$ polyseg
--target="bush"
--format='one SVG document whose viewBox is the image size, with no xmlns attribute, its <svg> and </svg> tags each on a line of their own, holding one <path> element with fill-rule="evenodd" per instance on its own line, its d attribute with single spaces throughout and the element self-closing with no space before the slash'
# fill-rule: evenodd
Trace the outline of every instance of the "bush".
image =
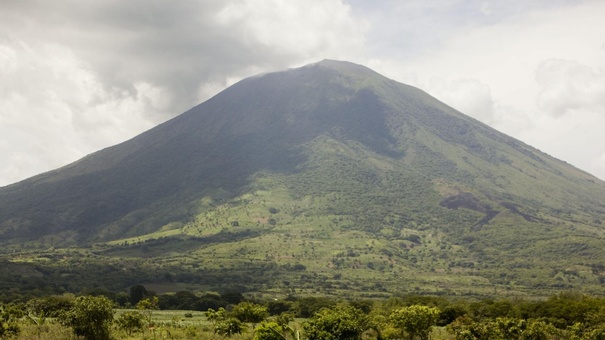
<svg viewBox="0 0 605 340">
<path fill-rule="evenodd" d="M 362 333 L 369 328 L 369 324 L 368 317 L 360 310 L 350 306 L 339 306 L 332 309 L 325 308 L 321 310 L 302 325 L 309 340 L 334 340 L 339 339 L 356 340 L 361 339 Z"/>
<path fill-rule="evenodd" d="M 4 306 L 0 305 L 0 338 L 16 336 L 20 333 L 20 328 L 16 320 L 22 316 L 22 313 L 14 306 Z"/>
<path fill-rule="evenodd" d="M 265 321 L 258 326 L 255 330 L 254 335 L 254 340 L 281 340 L 285 339 L 284 331 L 280 325 L 276 322 L 272 321 L 268 322 Z"/>
<path fill-rule="evenodd" d="M 20 333 L 20 328 L 17 323 L 13 320 L 5 322 L 1 322 L 0 327 L 0 338 L 16 336 Z"/>
<path fill-rule="evenodd" d="M 414 338 L 416 336 L 423 340 L 429 339 L 429 335 L 432 327 L 436 325 L 441 311 L 435 307 L 431 307 L 420 305 L 413 305 L 411 306 L 394 310 L 390 315 L 391 322 L 398 328 L 406 332 L 410 338 Z"/>
<path fill-rule="evenodd" d="M 229 318 L 222 321 L 217 322 L 214 327 L 214 332 L 219 335 L 224 336 L 230 336 L 242 333 L 243 327 L 241 323 L 238 319 L 234 318 Z"/>
<path fill-rule="evenodd" d="M 61 317 L 64 324 L 73 328 L 75 335 L 84 337 L 87 340 L 106 340 L 110 339 L 110 328 L 113 321 L 113 306 L 111 301 L 107 298 L 103 296 L 94 297 L 90 296 L 83 296 L 75 299 L 73 307 Z"/>
<path fill-rule="evenodd" d="M 130 336 L 133 331 L 137 331 L 142 329 L 144 324 L 143 322 L 144 316 L 140 312 L 136 311 L 130 311 L 124 313 L 117 318 L 116 322 L 119 328 L 127 332 L 128 335 Z"/>
<path fill-rule="evenodd" d="M 74 296 L 50 296 L 48 297 L 33 299 L 27 302 L 27 311 L 35 315 L 54 318 L 59 317 L 59 315 L 69 310 L 73 307 L 74 300 Z"/>
<path fill-rule="evenodd" d="M 267 307 L 248 302 L 242 302 L 235 306 L 231 312 L 233 316 L 242 322 L 258 323 L 264 320 L 268 315 Z"/>
</svg>

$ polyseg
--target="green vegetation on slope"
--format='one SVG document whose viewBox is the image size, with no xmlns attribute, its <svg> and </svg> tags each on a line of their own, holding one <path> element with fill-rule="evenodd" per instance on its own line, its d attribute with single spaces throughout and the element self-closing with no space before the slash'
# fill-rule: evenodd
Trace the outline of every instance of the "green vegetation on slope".
<svg viewBox="0 0 605 340">
<path fill-rule="evenodd" d="M 38 290 L 50 292 L 77 292 L 90 285 L 113 290 L 140 283 L 159 284 L 173 290 L 183 286 L 210 289 L 227 286 L 269 294 L 385 295 L 413 291 L 449 295 L 498 294 L 541 295 L 572 288 L 602 294 L 604 237 L 601 222 L 605 216 L 605 184 L 597 179 L 494 130 L 442 104 L 421 91 L 387 79 L 363 67 L 348 63 L 326 61 L 297 69 L 246 79 L 197 107 L 125 143 L 101 151 L 64 168 L 0 189 L 0 233 L 2 237 L 4 269 L 0 273 L 4 287 L 36 295 Z"/>
</svg>

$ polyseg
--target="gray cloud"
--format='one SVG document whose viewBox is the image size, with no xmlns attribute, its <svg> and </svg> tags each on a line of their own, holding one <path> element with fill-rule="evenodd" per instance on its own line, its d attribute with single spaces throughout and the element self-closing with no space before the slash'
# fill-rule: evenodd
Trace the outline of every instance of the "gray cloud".
<svg viewBox="0 0 605 340">
<path fill-rule="evenodd" d="M 303 2 L 235 0 L 180 1 L 176 2 L 135 0 L 130 1 L 28 0 L 18 1 L 0 0 L 0 133 L 5 139 L 0 145 L 0 157 L 7 162 L 0 166 L 0 186 L 70 162 L 88 153 L 124 140 L 199 103 L 239 79 L 261 72 L 280 69 L 326 58 L 354 59 L 363 53 L 367 25 L 364 21 L 353 18 L 349 7 L 338 0 L 312 0 Z"/>
<path fill-rule="evenodd" d="M 603 2 L 586 0 L 488 1 L 466 1 L 460 0 L 420 1 L 309 0 L 305 1 L 269 0 L 99 1 L 59 0 L 0 0 L 0 160 L 0 186 L 65 164 L 96 150 L 123 141 L 195 105 L 240 79 L 257 73 L 297 66 L 325 58 L 343 59 L 365 64 L 388 76 L 420 87 L 464 112 L 552 154 L 587 169 L 597 169 L 601 177 L 605 176 L 604 150 L 595 150 L 594 145 L 605 145 L 599 128 L 603 121 L 603 36 Z M 570 130 L 571 123 L 585 121 L 591 117 L 590 123 Z"/>
<path fill-rule="evenodd" d="M 7 33 L 29 43 L 54 43 L 69 49 L 98 80 L 105 91 L 116 96 L 136 96 L 136 82 L 145 82 L 161 88 L 168 102 L 164 111 L 151 107 L 148 114 L 167 116 L 173 115 L 199 102 L 199 85 L 211 82 L 226 85 L 228 77 L 245 77 L 261 70 L 281 68 L 322 56 L 361 48 L 363 44 L 363 28 L 349 16 L 348 8 L 337 1 L 324 2 L 314 1 L 304 3 L 276 1 L 200 1 L 150 2 L 145 0 L 84 2 L 76 0 L 56 2 L 28 0 L 22 1 L 9 1 L 0 18 L 7 26 L 18 28 Z"/>
</svg>

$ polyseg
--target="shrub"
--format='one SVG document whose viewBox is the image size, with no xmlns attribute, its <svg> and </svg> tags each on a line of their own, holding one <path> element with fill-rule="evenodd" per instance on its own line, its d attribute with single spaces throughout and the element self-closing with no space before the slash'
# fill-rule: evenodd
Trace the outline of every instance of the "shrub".
<svg viewBox="0 0 605 340">
<path fill-rule="evenodd" d="M 90 296 L 83 296 L 75 299 L 73 307 L 61 317 L 64 324 L 73 328 L 75 335 L 84 337 L 87 340 L 106 340 L 110 339 L 110 327 L 113 321 L 113 309 L 112 302 L 107 298 L 103 296 L 94 297 Z"/>
<path fill-rule="evenodd" d="M 350 306 L 338 306 L 332 309 L 324 308 L 310 318 L 307 322 L 302 325 L 309 340 L 335 340 L 339 339 L 356 340 L 361 339 L 362 333 L 369 328 L 369 324 L 368 317 L 360 310 Z"/>
<path fill-rule="evenodd" d="M 391 322 L 398 328 L 404 331 L 412 338 L 416 336 L 423 340 L 429 339 L 429 335 L 432 327 L 436 325 L 438 319 L 441 311 L 435 307 L 431 307 L 420 305 L 413 305 L 411 306 L 394 310 L 390 315 Z"/>
<path fill-rule="evenodd" d="M 130 336 L 133 331 L 137 331 L 143 328 L 143 324 L 144 315 L 137 311 L 130 311 L 124 313 L 117 318 L 116 322 L 119 328 L 124 330 Z"/>
<path fill-rule="evenodd" d="M 234 318 L 229 318 L 222 321 L 217 322 L 214 327 L 214 333 L 224 336 L 230 336 L 241 333 L 243 329 L 242 323 L 238 319 Z"/>
<path fill-rule="evenodd" d="M 286 339 L 285 337 L 283 328 L 276 322 L 272 321 L 265 321 L 258 326 L 255 330 L 254 335 L 254 340 L 282 340 Z"/>
<path fill-rule="evenodd" d="M 249 302 L 242 302 L 235 306 L 231 312 L 234 317 L 243 322 L 258 323 L 264 320 L 268 315 L 267 307 L 266 307 Z"/>
</svg>

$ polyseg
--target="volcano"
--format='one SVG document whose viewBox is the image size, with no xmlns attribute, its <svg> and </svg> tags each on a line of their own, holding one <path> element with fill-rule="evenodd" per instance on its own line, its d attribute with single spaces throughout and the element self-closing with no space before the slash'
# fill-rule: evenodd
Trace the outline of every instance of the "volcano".
<svg viewBox="0 0 605 340">
<path fill-rule="evenodd" d="M 369 280 L 371 290 L 395 289 L 403 281 L 434 292 L 461 286 L 565 289 L 579 287 L 600 291 L 605 244 L 601 221 L 605 219 L 605 182 L 459 112 L 418 89 L 393 81 L 361 65 L 328 59 L 308 66 L 246 78 L 192 109 L 128 141 L 97 152 L 64 167 L 0 188 L 0 243 L 8 249 L 38 249 L 70 247 L 102 247 L 103 256 L 168 259 L 184 264 L 197 260 L 209 272 L 217 262 L 236 271 L 262 262 L 282 269 L 289 281 L 303 286 L 316 274 L 333 289 L 353 289 L 351 282 Z M 262 283 L 279 287 L 284 277 L 277 275 L 275 280 Z"/>
</svg>

